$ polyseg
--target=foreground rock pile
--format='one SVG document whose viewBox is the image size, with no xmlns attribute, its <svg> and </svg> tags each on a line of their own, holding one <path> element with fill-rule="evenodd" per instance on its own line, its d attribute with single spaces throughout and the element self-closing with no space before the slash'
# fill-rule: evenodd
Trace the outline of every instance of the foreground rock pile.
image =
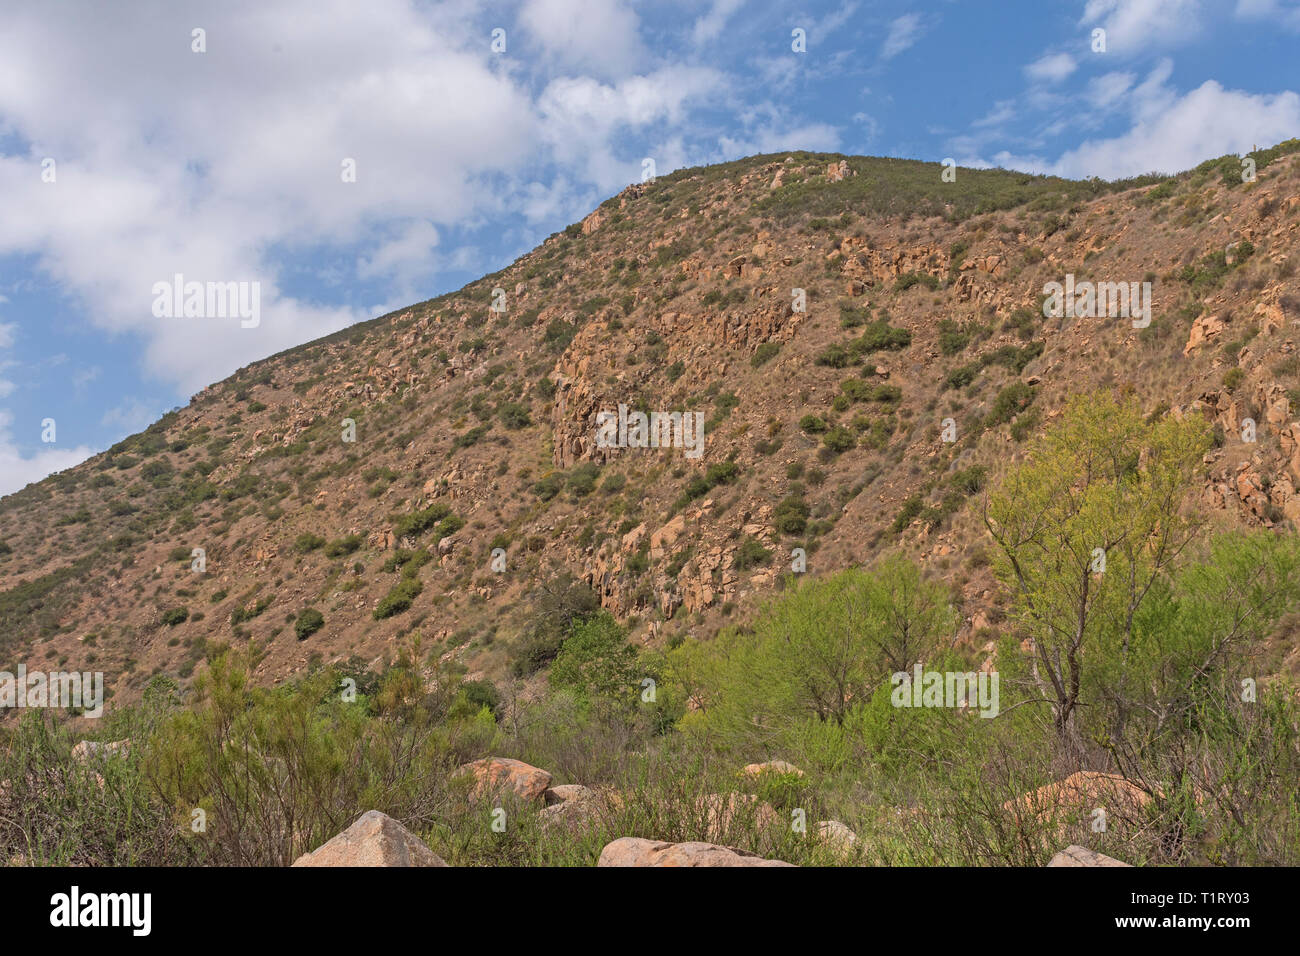
<svg viewBox="0 0 1300 956">
<path fill-rule="evenodd" d="M 469 778 L 471 802 L 517 799 L 543 805 L 540 812 L 546 821 L 582 825 L 590 822 L 606 809 L 621 806 L 622 796 L 576 784 L 551 785 L 552 774 L 513 758 L 487 757 L 462 766 L 454 776 Z M 294 862 L 294 867 L 444 867 L 448 864 L 400 823 L 382 812 L 370 810 L 344 831 Z M 620 837 L 603 846 L 597 867 L 791 867 L 795 864 L 712 842 L 702 841 L 672 842 L 634 837 Z M 1026 812 L 1038 820 L 1051 819 L 1077 805 L 1120 794 L 1132 805 L 1143 806 L 1151 797 L 1118 775 L 1085 771 L 1008 803 L 1006 809 L 1019 821 Z M 750 794 L 707 794 L 701 806 L 711 830 L 721 832 L 727 821 L 747 803 L 756 804 L 758 823 L 766 828 L 780 823 L 779 813 Z M 809 829 L 818 841 L 848 860 L 859 840 L 851 828 L 836 820 L 817 822 Z M 1124 867 L 1128 864 L 1075 844 L 1053 855 L 1048 867 Z M 803 771 L 782 761 L 747 765 L 740 774 L 751 779 L 772 772 L 802 777 Z"/>
</svg>

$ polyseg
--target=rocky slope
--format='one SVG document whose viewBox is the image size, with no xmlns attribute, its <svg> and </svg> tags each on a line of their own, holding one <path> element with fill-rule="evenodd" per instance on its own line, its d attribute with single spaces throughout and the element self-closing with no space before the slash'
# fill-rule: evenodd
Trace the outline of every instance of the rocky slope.
<svg viewBox="0 0 1300 956">
<path fill-rule="evenodd" d="M 1294 141 L 1257 154 L 1258 181 L 1242 184 L 1236 157 L 1212 160 L 1181 176 L 1104 185 L 963 168 L 949 184 L 935 164 L 805 153 L 772 155 L 678 173 L 629 188 L 510 266 L 463 289 L 264 360 L 207 389 L 136 437 L 0 501 L 0 665 L 105 671 L 109 692 L 133 700 L 159 674 L 187 682 L 215 645 L 254 640 L 262 650 L 261 679 L 283 681 L 325 660 L 376 666 L 418 637 L 431 668 L 508 683 L 535 670 L 520 643 L 534 603 L 571 573 L 649 644 L 708 635 L 773 590 L 804 549 L 808 574 L 832 571 L 900 543 L 956 587 L 965 621 L 959 640 L 974 654 L 997 634 L 1002 615 L 993 595 L 979 509 L 980 490 L 1073 393 L 1104 387 L 1134 392 L 1153 415 L 1206 413 L 1223 437 L 1207 459 L 1203 507 L 1219 521 L 1283 527 L 1300 520 L 1300 286 L 1294 257 L 1300 235 L 1300 162 Z M 1139 329 L 1127 318 L 1043 317 L 1044 285 L 1074 281 L 1152 283 L 1152 324 Z M 704 450 L 600 447 L 596 416 L 619 408 L 703 413 Z M 1279 646 L 1277 666 L 1297 670 L 1297 647 Z"/>
</svg>

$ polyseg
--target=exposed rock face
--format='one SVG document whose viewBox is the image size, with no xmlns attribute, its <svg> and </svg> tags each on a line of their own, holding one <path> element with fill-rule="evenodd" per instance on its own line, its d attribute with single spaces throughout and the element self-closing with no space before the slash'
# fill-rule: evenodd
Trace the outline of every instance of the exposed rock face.
<svg viewBox="0 0 1300 956">
<path fill-rule="evenodd" d="M 365 813 L 349 828 L 331 839 L 316 850 L 305 854 L 291 865 L 297 867 L 447 867 L 446 863 L 400 823 L 382 812 L 372 810 Z"/>
<path fill-rule="evenodd" d="M 1197 348 L 1218 336 L 1226 329 L 1227 325 L 1221 316 L 1200 316 L 1194 321 L 1188 340 L 1182 354 L 1187 355 Z"/>
<path fill-rule="evenodd" d="M 624 364 L 624 343 L 612 337 L 604 324 L 595 321 L 583 327 L 556 366 L 552 416 L 554 435 L 553 465 L 565 470 L 582 461 L 607 462 L 625 454 L 644 454 L 640 449 L 599 448 L 595 443 L 597 413 L 617 410 L 618 405 L 635 397 L 635 380 L 623 385 L 606 383 L 610 369 Z M 756 291 L 756 298 L 748 305 L 719 312 L 669 311 L 656 315 L 653 330 L 670 345 L 666 361 L 687 360 L 706 368 L 724 359 L 711 356 L 740 348 L 752 353 L 762 343 L 789 341 L 807 317 L 807 313 L 793 312 L 789 295 L 766 286 Z M 723 270 L 736 277 L 750 269 L 745 256 L 737 256 Z M 681 449 L 664 450 L 664 454 L 682 455 Z"/>
<path fill-rule="evenodd" d="M 470 794 L 470 800 L 497 799 L 504 793 L 510 792 L 527 801 L 540 800 L 548 789 L 552 778 L 551 774 L 516 759 L 509 758 L 487 757 L 467 764 L 457 770 L 457 775 L 473 774 L 475 782 Z"/>
<path fill-rule="evenodd" d="M 608 844 L 602 851 L 597 866 L 602 867 L 790 867 L 794 865 L 783 861 L 765 859 L 745 851 L 703 842 L 670 843 L 636 838 L 620 838 Z"/>
<path fill-rule="evenodd" d="M 1071 845 L 1055 854 L 1047 865 L 1049 867 L 1130 867 L 1131 865 L 1077 845 Z"/>
</svg>

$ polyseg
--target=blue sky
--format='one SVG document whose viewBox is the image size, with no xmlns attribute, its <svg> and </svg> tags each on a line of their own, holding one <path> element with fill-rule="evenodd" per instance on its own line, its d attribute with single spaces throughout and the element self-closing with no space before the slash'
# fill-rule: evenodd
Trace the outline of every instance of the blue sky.
<svg viewBox="0 0 1300 956">
<path fill-rule="evenodd" d="M 794 148 L 916 158 L 1106 178 L 1187 168 L 1206 158 L 1300 136 L 1300 0 L 1042 0 L 788 3 L 759 0 L 523 0 L 514 3 L 310 0 L 232 0 L 216 3 L 7 1 L 0 11 L 0 494 L 99 452 L 250 361 L 392 309 L 439 294 L 504 265 L 641 175 L 642 159 L 653 156 L 657 172 Z M 191 280 L 260 284 L 260 323 L 244 329 L 237 318 L 156 317 L 152 285 L 177 273 Z M 40 441 L 46 418 L 56 420 L 56 443 Z M 505 31 L 505 52 L 491 49 L 497 28 Z M 355 182 L 343 182 L 346 160 L 355 161 Z M 794 30 L 803 31 L 806 50 L 794 51 Z M 1095 30 L 1105 30 L 1105 50 L 1094 50 Z"/>
</svg>

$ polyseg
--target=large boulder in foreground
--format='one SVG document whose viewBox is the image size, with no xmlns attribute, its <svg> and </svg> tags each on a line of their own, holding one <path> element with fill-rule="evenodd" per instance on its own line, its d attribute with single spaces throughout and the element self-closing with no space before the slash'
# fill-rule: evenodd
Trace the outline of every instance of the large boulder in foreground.
<svg viewBox="0 0 1300 956">
<path fill-rule="evenodd" d="M 1077 845 L 1071 845 L 1055 854 L 1046 866 L 1051 867 L 1131 867 L 1131 865 L 1107 856 Z"/>
<path fill-rule="evenodd" d="M 701 842 L 672 843 L 636 838 L 620 838 L 606 845 L 599 858 L 597 867 L 793 867 L 784 861 L 766 859 L 742 850 Z"/>
<path fill-rule="evenodd" d="M 495 799 L 505 792 L 510 792 L 527 801 L 541 800 L 551 784 L 552 774 L 512 758 L 487 757 L 464 765 L 456 771 L 456 776 L 472 774 L 475 782 L 470 793 L 470 800 Z"/>
<path fill-rule="evenodd" d="M 396 820 L 381 812 L 372 810 L 365 813 L 351 826 L 312 852 L 306 853 L 293 863 L 294 867 L 445 867 L 447 863 L 435 854 L 418 838 Z"/>
</svg>

